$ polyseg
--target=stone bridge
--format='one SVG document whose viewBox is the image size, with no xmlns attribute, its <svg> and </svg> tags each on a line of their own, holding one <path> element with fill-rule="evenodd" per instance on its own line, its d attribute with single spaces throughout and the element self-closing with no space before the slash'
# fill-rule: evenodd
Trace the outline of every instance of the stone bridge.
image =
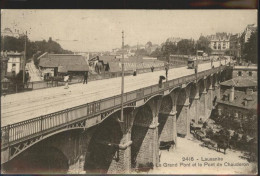
<svg viewBox="0 0 260 176">
<path fill-rule="evenodd" d="M 37 172 L 66 172 L 71 169 L 75 169 L 85 171 L 88 173 L 130 173 L 131 169 L 143 167 L 154 166 L 159 163 L 159 148 L 160 142 L 169 142 L 173 147 L 178 145 L 177 135 L 186 136 L 190 136 L 190 122 L 192 118 L 197 123 L 200 118 L 205 120 L 209 117 L 213 104 L 214 97 L 219 97 L 220 94 L 219 83 L 224 80 L 228 79 L 230 67 L 226 66 L 222 66 L 200 72 L 197 75 L 193 74 L 164 82 L 161 88 L 158 84 L 132 91 L 124 94 L 124 119 L 120 122 L 120 112 L 121 100 L 119 95 L 85 104 L 28 120 L 5 126 L 1 128 L 2 139 L 1 154 L 1 163 L 6 172 L 28 172 L 32 173 Z"/>
</svg>

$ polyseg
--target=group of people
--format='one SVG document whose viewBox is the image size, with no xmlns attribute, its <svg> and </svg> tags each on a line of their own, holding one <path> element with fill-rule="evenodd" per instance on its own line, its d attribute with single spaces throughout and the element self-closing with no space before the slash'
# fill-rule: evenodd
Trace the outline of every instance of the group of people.
<svg viewBox="0 0 260 176">
<path fill-rule="evenodd" d="M 64 77 L 65 87 L 63 88 L 68 89 L 69 88 L 68 84 L 70 77 L 68 73 L 67 74 L 66 73 Z M 83 75 L 83 84 L 87 84 L 88 82 L 88 71 L 85 71 Z"/>
</svg>

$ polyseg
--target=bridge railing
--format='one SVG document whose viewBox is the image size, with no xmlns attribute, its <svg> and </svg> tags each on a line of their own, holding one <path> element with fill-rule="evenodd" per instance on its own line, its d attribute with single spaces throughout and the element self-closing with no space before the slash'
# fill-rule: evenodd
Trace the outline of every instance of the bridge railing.
<svg viewBox="0 0 260 176">
<path fill-rule="evenodd" d="M 49 131 L 55 130 L 62 127 L 66 126 L 82 119 L 89 119 L 101 113 L 118 107 L 119 108 L 121 104 L 121 95 L 115 96 L 85 104 L 64 110 L 49 114 L 38 117 L 32 119 L 1 127 L 2 142 L 2 147 L 8 146 L 30 138 L 35 135 L 36 136 Z M 148 96 L 153 95 L 168 89 L 169 87 L 173 87 L 178 86 L 187 82 L 195 80 L 196 78 L 195 74 L 193 74 L 165 82 L 164 82 L 162 87 L 159 87 L 158 84 L 150 86 L 129 92 L 125 93 L 123 99 L 124 105 L 141 99 Z M 222 68 L 216 68 L 209 70 L 203 71 L 198 74 L 198 79 L 210 74 L 214 73 L 218 71 L 224 67 L 223 65 Z"/>
</svg>

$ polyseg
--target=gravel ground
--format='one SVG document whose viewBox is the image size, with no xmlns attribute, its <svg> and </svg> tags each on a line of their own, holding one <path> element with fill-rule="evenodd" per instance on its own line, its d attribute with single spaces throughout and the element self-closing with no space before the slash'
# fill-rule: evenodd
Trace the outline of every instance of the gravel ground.
<svg viewBox="0 0 260 176">
<path fill-rule="evenodd" d="M 149 171 L 148 173 L 153 174 L 257 174 L 257 163 L 250 163 L 245 159 L 243 159 L 239 156 L 243 156 L 242 152 L 229 149 L 228 148 L 225 155 L 222 150 L 222 152 L 218 152 L 213 148 L 202 147 L 202 142 L 195 139 L 192 136 L 190 139 L 182 138 L 178 138 L 178 143 L 176 148 L 169 151 L 163 150 L 161 153 L 160 163 L 157 168 Z M 216 161 L 205 161 L 207 158 L 208 160 L 216 157 Z M 240 166 L 229 166 L 232 164 L 236 164 L 240 162 Z"/>
</svg>

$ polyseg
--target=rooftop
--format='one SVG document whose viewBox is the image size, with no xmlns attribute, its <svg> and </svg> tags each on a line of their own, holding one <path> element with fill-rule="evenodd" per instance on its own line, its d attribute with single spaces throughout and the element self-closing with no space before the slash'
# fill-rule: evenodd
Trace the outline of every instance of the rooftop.
<svg viewBox="0 0 260 176">
<path fill-rule="evenodd" d="M 225 40 L 229 40 L 231 35 L 224 32 L 220 33 L 215 33 L 217 34 L 207 36 L 208 39 L 211 40 L 216 41 L 217 40 L 221 40 L 221 41 Z"/>
<path fill-rule="evenodd" d="M 248 109 L 256 110 L 257 108 L 257 92 L 247 93 L 243 91 L 235 91 L 234 94 L 234 99 L 231 103 L 229 100 L 220 99 L 222 100 L 217 100 L 218 103 L 220 103 L 237 107 Z M 223 95 L 229 95 L 230 93 L 230 89 L 229 89 L 225 91 Z"/>
<path fill-rule="evenodd" d="M 248 66 L 248 63 L 247 65 L 237 66 L 237 65 L 233 67 L 233 70 L 253 70 L 257 71 L 257 65 L 252 65 Z"/>
<path fill-rule="evenodd" d="M 49 68 L 56 67 L 61 67 L 65 70 L 70 71 L 88 71 L 89 69 L 88 63 L 87 62 L 84 57 L 80 55 L 66 54 L 48 54 L 48 53 L 46 54 L 40 58 L 39 66 L 44 67 L 51 67 Z"/>
<path fill-rule="evenodd" d="M 256 80 L 252 77 L 242 77 L 238 76 L 240 77 L 236 77 L 230 80 L 228 80 L 224 82 L 220 83 L 220 85 L 224 86 L 228 86 L 232 87 L 230 86 L 239 87 L 257 87 L 257 80 Z"/>
</svg>

